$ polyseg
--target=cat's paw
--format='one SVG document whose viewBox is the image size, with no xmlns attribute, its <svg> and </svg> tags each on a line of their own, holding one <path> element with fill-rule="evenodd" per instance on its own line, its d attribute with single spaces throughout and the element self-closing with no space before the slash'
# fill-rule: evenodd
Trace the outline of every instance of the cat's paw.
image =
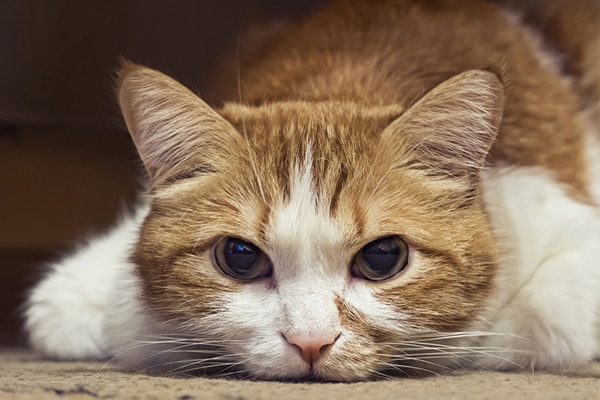
<svg viewBox="0 0 600 400">
<path fill-rule="evenodd" d="M 492 178 L 487 184 L 487 203 L 497 227 L 498 236 L 503 238 L 505 259 L 499 271 L 498 287 L 503 298 L 496 314 L 492 317 L 490 331 L 496 334 L 485 338 L 485 345 L 506 350 L 501 357 L 491 357 L 485 365 L 494 368 L 508 368 L 516 366 L 553 370 L 561 370 L 577 367 L 590 361 L 598 354 L 598 310 L 600 306 L 600 271 L 597 265 L 600 258 L 600 218 L 596 207 L 573 199 L 564 189 L 542 170 L 520 168 L 504 172 Z"/>
<path fill-rule="evenodd" d="M 74 264 L 75 260 L 71 259 L 64 263 L 59 265 L 37 286 L 31 291 L 25 313 L 25 325 L 29 338 L 30 343 L 36 353 L 43 357 L 62 359 L 99 359 L 107 357 L 108 353 L 103 335 L 106 313 L 105 308 L 106 288 L 101 287 L 100 281 L 95 285 L 91 285 L 87 282 L 81 280 L 82 276 Z"/>
<path fill-rule="evenodd" d="M 134 213 L 125 217 L 112 231 L 91 240 L 72 255 L 53 265 L 48 274 L 29 294 L 24 314 L 26 330 L 32 347 L 41 356 L 60 359 L 104 359 L 113 355 L 109 344 L 110 339 L 121 332 L 139 311 L 132 306 L 137 295 L 136 287 L 118 288 L 119 284 L 135 286 L 135 278 L 128 260 L 130 249 L 136 239 L 139 225 L 148 212 L 148 208 L 142 204 Z M 109 328 L 111 321 L 118 321 L 120 329 Z"/>
</svg>

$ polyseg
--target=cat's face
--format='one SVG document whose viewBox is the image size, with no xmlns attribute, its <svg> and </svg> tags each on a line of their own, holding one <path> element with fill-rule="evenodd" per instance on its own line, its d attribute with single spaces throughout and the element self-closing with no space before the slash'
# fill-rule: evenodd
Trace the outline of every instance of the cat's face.
<svg viewBox="0 0 600 400">
<path fill-rule="evenodd" d="M 400 370 L 410 374 L 447 360 L 443 336 L 468 329 L 477 318 L 493 288 L 495 253 L 491 232 L 479 199 L 478 174 L 495 133 L 502 95 L 490 73 L 472 72 L 443 84 L 406 111 L 399 107 L 365 107 L 334 103 L 288 103 L 249 107 L 229 104 L 218 114 L 175 82 L 153 71 L 131 67 L 124 72 L 121 87 L 121 106 L 152 183 L 152 209 L 143 226 L 133 259 L 138 267 L 148 310 L 189 339 L 214 350 L 209 357 L 199 354 L 197 367 L 230 363 L 250 376 L 271 379 L 297 379 L 358 380 Z M 454 93 L 454 111 L 440 109 Z M 475 95 L 481 106 L 468 111 Z M 477 95 L 466 89 L 479 83 Z M 468 101 L 460 103 L 461 93 Z"/>
</svg>

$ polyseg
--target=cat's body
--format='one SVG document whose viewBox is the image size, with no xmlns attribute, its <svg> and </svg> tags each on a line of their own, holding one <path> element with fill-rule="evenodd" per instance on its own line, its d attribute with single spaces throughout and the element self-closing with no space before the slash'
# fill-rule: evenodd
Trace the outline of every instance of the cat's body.
<svg viewBox="0 0 600 400">
<path fill-rule="evenodd" d="M 600 84 L 588 70 L 566 79 L 538 37 L 493 3 L 475 1 L 344 1 L 315 15 L 273 45 L 273 49 L 240 69 L 239 103 L 232 95 L 218 113 L 163 74 L 130 65 L 123 68 L 120 86 L 120 105 L 151 182 L 147 201 L 104 238 L 96 239 L 56 265 L 31 293 L 25 319 L 31 343 L 43 355 L 65 359 L 116 358 L 139 368 L 159 366 L 176 373 L 213 368 L 260 378 L 353 380 L 460 367 L 563 369 L 587 362 L 599 354 L 600 308 L 600 159 L 597 105 Z M 258 257 L 248 271 L 230 266 L 236 256 L 248 257 Z M 385 259 L 381 264 L 368 250 L 374 242 Z"/>
</svg>

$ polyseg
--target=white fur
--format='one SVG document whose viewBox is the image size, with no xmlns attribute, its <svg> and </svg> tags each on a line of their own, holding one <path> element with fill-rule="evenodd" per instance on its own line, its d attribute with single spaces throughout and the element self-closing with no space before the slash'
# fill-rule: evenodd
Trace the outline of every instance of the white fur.
<svg viewBox="0 0 600 400">
<path fill-rule="evenodd" d="M 112 321 L 110 317 L 121 313 L 125 322 L 133 313 L 129 310 L 114 307 L 115 301 L 138 293 L 134 289 L 127 292 L 119 291 L 117 283 L 123 285 L 126 279 L 118 279 L 123 273 L 133 282 L 133 267 L 128 260 L 131 248 L 135 243 L 139 225 L 148 212 L 148 207 L 142 206 L 137 210 L 136 214 L 125 218 L 116 228 L 106 235 L 95 238 L 72 255 L 52 265 L 46 277 L 31 291 L 25 314 L 25 326 L 29 334 L 29 340 L 35 351 L 44 356 L 61 359 L 94 359 L 112 356 L 106 331 Z"/>
<path fill-rule="evenodd" d="M 597 207 L 573 200 L 545 171 L 533 167 L 492 171 L 486 175 L 485 183 L 486 203 L 503 252 L 498 279 L 498 301 L 488 318 L 489 330 L 499 335 L 485 337 L 485 345 L 513 349 L 502 355 L 507 359 L 491 358 L 483 363 L 495 368 L 509 368 L 516 363 L 523 366 L 558 369 L 574 366 L 591 360 L 598 352 L 598 317 L 600 310 L 600 219 Z"/>
</svg>

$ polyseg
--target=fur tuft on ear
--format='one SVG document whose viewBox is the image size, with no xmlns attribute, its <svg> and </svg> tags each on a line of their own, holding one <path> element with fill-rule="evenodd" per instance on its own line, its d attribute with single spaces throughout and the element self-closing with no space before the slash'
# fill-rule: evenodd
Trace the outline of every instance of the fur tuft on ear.
<svg viewBox="0 0 600 400">
<path fill-rule="evenodd" d="M 484 165 L 488 153 L 497 134 L 502 117 L 504 94 L 503 87 L 496 75 L 490 72 L 478 70 L 471 70 L 448 79 L 429 92 L 386 128 L 381 139 L 385 151 L 393 151 L 394 167 L 407 169 L 436 180 L 446 180 L 451 179 L 454 183 L 471 185 L 473 180 Z"/>
<path fill-rule="evenodd" d="M 189 177 L 198 174 L 213 172 L 231 158 L 235 140 L 239 135 L 231 125 L 197 96 L 173 79 L 157 71 L 128 62 L 123 60 L 119 77 L 118 94 L 119 104 L 128 129 L 150 178 L 152 185 L 157 186 L 173 180 Z"/>
</svg>

